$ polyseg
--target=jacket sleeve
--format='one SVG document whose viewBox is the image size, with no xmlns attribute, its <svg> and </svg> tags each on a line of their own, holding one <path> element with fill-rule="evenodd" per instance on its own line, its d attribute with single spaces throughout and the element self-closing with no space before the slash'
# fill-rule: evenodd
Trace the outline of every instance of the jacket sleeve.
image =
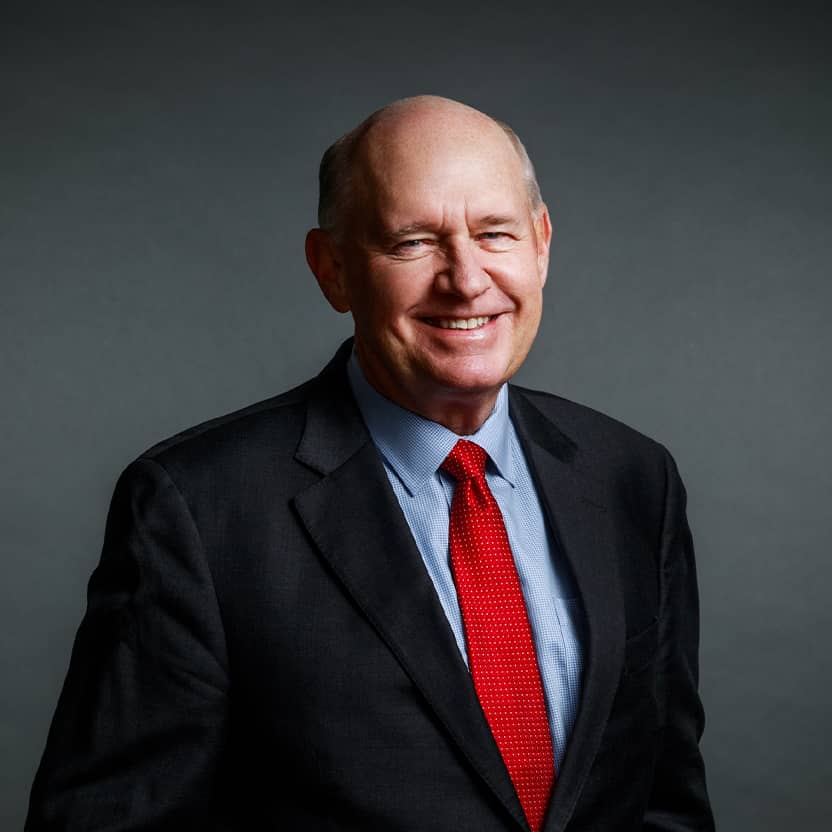
<svg viewBox="0 0 832 832">
<path fill-rule="evenodd" d="M 650 801 L 645 817 L 644 828 L 646 832 L 705 832 L 715 829 L 706 787 L 704 767 L 699 745 L 704 726 L 704 714 L 698 691 L 699 607 L 693 544 L 686 517 L 686 494 L 674 462 L 667 453 L 665 507 L 661 543 L 661 575 L 660 622 L 657 688 L 660 722 L 664 726 Z"/>
<path fill-rule="evenodd" d="M 163 467 L 151 459 L 140 459 L 127 468 L 116 487 L 109 512 L 102 557 L 89 582 L 87 610 L 77 635 L 68 672 L 32 791 L 25 830 L 40 832 L 47 830 L 136 830 L 211 827 L 211 797 L 226 733 L 228 680 L 226 652 L 217 598 L 195 523 L 183 497 Z"/>
</svg>

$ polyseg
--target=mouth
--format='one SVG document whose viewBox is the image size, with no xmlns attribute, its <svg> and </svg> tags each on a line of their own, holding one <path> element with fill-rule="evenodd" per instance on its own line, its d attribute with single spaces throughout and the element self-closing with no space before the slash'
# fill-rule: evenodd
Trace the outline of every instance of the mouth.
<svg viewBox="0 0 832 832">
<path fill-rule="evenodd" d="M 495 314 L 488 316 L 479 316 L 467 318 L 424 318 L 425 322 L 432 326 L 444 329 L 467 330 L 475 330 L 484 326 L 489 323 L 497 317 Z"/>
</svg>

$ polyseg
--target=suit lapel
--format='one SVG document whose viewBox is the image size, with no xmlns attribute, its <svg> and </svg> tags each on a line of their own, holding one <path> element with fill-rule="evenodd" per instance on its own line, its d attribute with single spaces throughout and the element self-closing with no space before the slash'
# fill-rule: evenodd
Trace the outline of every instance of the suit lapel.
<svg viewBox="0 0 832 832">
<path fill-rule="evenodd" d="M 297 460 L 318 472 L 322 478 L 294 498 L 296 510 L 324 560 L 391 650 L 465 757 L 521 828 L 528 829 L 520 804 L 484 717 L 471 680 L 406 521 L 349 389 L 344 366 L 352 344 L 348 342 L 317 380 L 308 407 L 306 427 L 296 452 Z M 596 754 L 608 719 L 623 660 L 623 604 L 617 571 L 614 529 L 599 489 L 577 447 L 516 388 L 510 388 L 511 413 L 539 491 L 553 533 L 572 570 L 584 610 L 587 628 L 581 702 L 545 824 L 545 832 L 562 832 L 570 818 Z"/>
<path fill-rule="evenodd" d="M 381 460 L 367 432 L 351 394 L 343 366 L 349 351 L 345 348 L 320 377 L 309 403 L 306 428 L 295 457 L 321 474 L 321 479 L 295 497 L 296 511 L 318 549 L 343 586 L 391 650 L 465 757 L 521 828 L 528 829 L 518 799 L 483 714 L 470 677 L 405 518 L 391 488 Z"/>
<path fill-rule="evenodd" d="M 534 407 L 522 393 L 512 387 L 510 400 L 512 416 L 534 477 L 553 533 L 573 572 L 585 615 L 584 667 L 581 702 L 545 823 L 545 832 L 559 832 L 564 829 L 572 813 L 599 746 L 609 715 L 623 660 L 624 624 L 623 602 L 618 577 L 614 531 L 597 483 L 582 463 L 580 450 Z"/>
</svg>

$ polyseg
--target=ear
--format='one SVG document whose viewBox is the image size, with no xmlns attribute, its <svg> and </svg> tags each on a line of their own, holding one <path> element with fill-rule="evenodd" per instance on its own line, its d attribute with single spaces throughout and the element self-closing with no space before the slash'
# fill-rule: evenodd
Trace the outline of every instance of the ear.
<svg viewBox="0 0 832 832">
<path fill-rule="evenodd" d="M 552 229 L 551 222 L 547 206 L 543 202 L 534 213 L 534 225 L 537 244 L 537 252 L 538 268 L 541 279 L 541 286 L 545 284 L 547 277 L 550 247 L 552 236 Z"/>
<path fill-rule="evenodd" d="M 321 290 L 329 303 L 337 312 L 344 313 L 350 311 L 350 306 L 341 255 L 339 248 L 329 233 L 319 228 L 308 231 L 305 242 L 305 250 L 307 262 L 316 279 Z"/>
</svg>

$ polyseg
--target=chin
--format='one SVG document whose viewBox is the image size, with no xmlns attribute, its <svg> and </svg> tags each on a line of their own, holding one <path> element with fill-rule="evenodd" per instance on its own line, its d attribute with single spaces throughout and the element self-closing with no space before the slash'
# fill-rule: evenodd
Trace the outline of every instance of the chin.
<svg viewBox="0 0 832 832">
<path fill-rule="evenodd" d="M 449 372 L 432 374 L 431 379 L 435 388 L 440 389 L 451 395 L 470 396 L 486 395 L 497 392 L 502 385 L 508 380 L 508 375 L 494 372 L 469 372 Z"/>
<path fill-rule="evenodd" d="M 436 374 L 453 380 L 454 385 L 464 389 L 487 389 L 501 386 L 512 374 L 514 367 L 510 357 L 479 356 L 473 357 L 462 357 L 455 361 L 438 362 L 436 366 Z"/>
</svg>

